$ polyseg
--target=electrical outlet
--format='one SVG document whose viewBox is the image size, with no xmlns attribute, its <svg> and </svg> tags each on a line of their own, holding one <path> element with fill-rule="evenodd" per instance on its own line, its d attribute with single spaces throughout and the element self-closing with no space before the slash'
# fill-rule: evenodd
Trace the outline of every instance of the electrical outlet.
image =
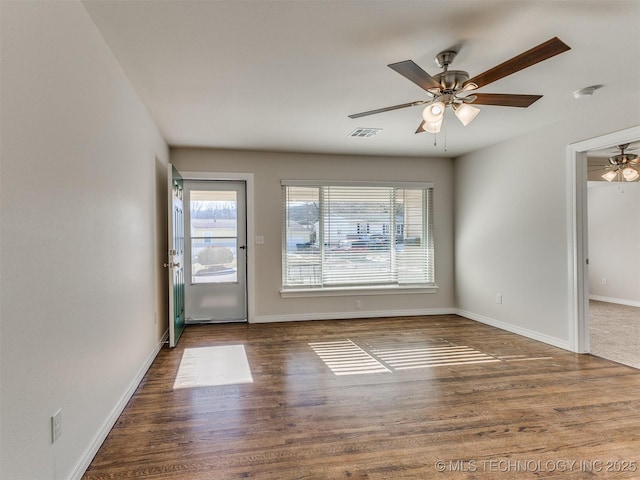
<svg viewBox="0 0 640 480">
<path fill-rule="evenodd" d="M 503 302 L 503 295 L 501 294 L 496 294 L 496 303 L 498 304 L 502 304 Z"/>
<path fill-rule="evenodd" d="M 356 300 L 355 303 L 355 307 L 357 310 L 361 309 L 361 300 Z"/>
<path fill-rule="evenodd" d="M 603 285 L 607 285 L 607 280 L 604 276 L 601 280 L 601 284 Z"/>
<path fill-rule="evenodd" d="M 62 411 L 60 408 L 51 418 L 51 427 L 52 443 L 56 441 L 60 436 L 62 432 Z"/>
</svg>

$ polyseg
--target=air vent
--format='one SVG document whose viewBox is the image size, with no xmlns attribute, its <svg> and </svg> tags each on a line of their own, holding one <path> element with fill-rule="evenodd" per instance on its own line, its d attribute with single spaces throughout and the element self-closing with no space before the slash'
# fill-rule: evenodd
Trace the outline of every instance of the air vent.
<svg viewBox="0 0 640 480">
<path fill-rule="evenodd" d="M 380 128 L 358 128 L 349 134 L 350 137 L 363 138 L 369 138 L 373 137 L 383 130 Z"/>
</svg>

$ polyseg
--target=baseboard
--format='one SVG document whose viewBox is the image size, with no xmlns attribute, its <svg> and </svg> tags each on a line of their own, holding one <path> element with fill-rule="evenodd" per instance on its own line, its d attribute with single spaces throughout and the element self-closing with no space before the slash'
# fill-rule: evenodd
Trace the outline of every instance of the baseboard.
<svg viewBox="0 0 640 480">
<path fill-rule="evenodd" d="M 111 412 L 94 438 L 79 460 L 68 478 L 70 480 L 80 480 L 88 468 L 96 454 L 114 425 L 138 387 L 141 381 L 163 346 L 168 340 L 169 332 L 167 330 L 152 352 L 146 360 L 129 386 Z"/>
<path fill-rule="evenodd" d="M 547 344 L 571 351 L 569 341 L 562 340 L 557 338 L 542 334 L 538 332 L 516 326 L 494 319 L 459 309 L 457 310 L 457 314 L 463 317 L 504 330 Z"/>
<path fill-rule="evenodd" d="M 396 317 L 411 316 L 438 315 L 457 314 L 457 309 L 453 308 L 433 308 L 431 309 L 390 310 L 378 311 L 361 311 L 339 312 L 317 313 L 290 314 L 274 315 L 257 315 L 251 323 L 265 323 L 286 322 L 299 321 L 352 319 L 363 318 Z"/>
<path fill-rule="evenodd" d="M 604 302 L 617 304 L 635 307 L 640 307 L 640 301 L 629 300 L 603 296 L 595 295 L 590 295 L 588 299 L 593 300 L 600 301 Z"/>
</svg>

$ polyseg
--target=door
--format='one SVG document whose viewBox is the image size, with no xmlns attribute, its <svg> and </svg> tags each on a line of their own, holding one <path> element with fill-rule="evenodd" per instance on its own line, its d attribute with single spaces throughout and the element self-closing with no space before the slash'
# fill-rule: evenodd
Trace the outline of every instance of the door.
<svg viewBox="0 0 640 480">
<path fill-rule="evenodd" d="M 247 293 L 246 206 L 246 184 L 242 181 L 194 181 L 185 181 L 185 192 L 187 223 L 186 257 L 189 275 L 185 289 L 185 310 L 187 323 L 208 322 L 247 322 Z"/>
<path fill-rule="evenodd" d="M 185 294 L 184 267 L 184 235 L 183 180 L 179 172 L 173 165 L 169 164 L 168 169 L 168 261 L 163 265 L 168 268 L 169 284 L 169 347 L 175 347 L 185 325 L 185 308 L 184 304 Z"/>
</svg>

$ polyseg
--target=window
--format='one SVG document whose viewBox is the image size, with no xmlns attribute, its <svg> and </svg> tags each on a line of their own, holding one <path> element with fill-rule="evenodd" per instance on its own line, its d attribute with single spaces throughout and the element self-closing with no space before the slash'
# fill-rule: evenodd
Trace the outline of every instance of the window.
<svg viewBox="0 0 640 480">
<path fill-rule="evenodd" d="M 434 286 L 432 207 L 432 185 L 419 183 L 373 184 L 357 183 L 319 184 L 307 181 L 282 181 L 284 222 L 283 235 L 283 290 L 422 287 Z"/>
<path fill-rule="evenodd" d="M 190 207 L 191 265 L 191 284 L 237 282 L 237 243 L 238 230 L 236 191 L 190 190 L 189 202 Z"/>
</svg>

